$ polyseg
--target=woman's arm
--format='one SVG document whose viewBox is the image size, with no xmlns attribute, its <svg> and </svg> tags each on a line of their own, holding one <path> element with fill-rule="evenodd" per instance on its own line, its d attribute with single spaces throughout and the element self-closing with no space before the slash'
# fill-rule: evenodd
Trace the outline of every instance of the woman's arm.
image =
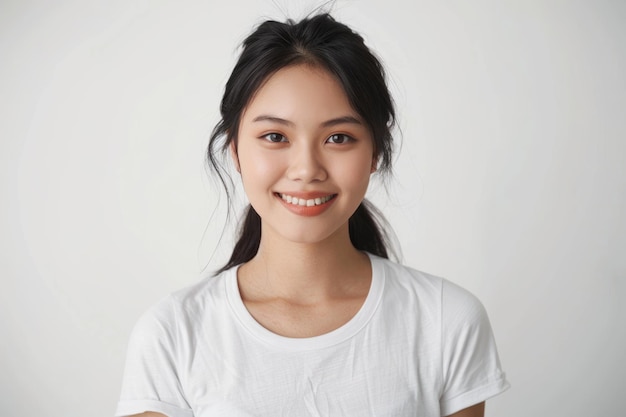
<svg viewBox="0 0 626 417">
<path fill-rule="evenodd" d="M 464 409 L 453 414 L 447 417 L 484 417 L 485 402 L 482 402 Z"/>
</svg>

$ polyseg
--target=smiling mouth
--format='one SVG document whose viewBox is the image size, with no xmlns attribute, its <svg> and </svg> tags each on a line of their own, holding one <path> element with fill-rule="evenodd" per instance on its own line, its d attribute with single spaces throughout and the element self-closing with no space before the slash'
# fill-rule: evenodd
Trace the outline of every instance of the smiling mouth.
<svg viewBox="0 0 626 417">
<path fill-rule="evenodd" d="M 318 206 L 323 204 L 335 198 L 338 194 L 331 194 L 326 196 L 310 199 L 304 199 L 289 195 L 288 194 L 276 193 L 277 196 L 287 203 L 297 206 L 309 207 Z"/>
</svg>

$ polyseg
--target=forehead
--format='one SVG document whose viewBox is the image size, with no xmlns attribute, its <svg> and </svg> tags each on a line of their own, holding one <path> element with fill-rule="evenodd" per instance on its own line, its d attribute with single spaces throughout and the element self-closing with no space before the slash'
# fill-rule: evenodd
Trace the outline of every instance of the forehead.
<svg viewBox="0 0 626 417">
<path fill-rule="evenodd" d="M 353 109 L 343 88 L 334 76 L 324 69 L 306 64 L 301 64 L 283 68 L 272 75 L 264 82 L 252 98 L 245 111 L 243 119 L 253 118 L 259 115 L 268 113 L 285 118 L 297 118 L 305 116 L 309 118 L 328 118 L 335 117 L 339 114 L 359 118 L 358 113 Z"/>
</svg>

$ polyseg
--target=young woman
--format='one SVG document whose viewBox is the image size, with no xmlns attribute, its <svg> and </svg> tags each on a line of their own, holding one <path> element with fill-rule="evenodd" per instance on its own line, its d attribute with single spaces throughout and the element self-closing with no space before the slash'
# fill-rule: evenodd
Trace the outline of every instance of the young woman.
<svg viewBox="0 0 626 417">
<path fill-rule="evenodd" d="M 222 119 L 215 129 L 209 147 L 209 161 L 223 181 L 227 178 L 217 157 L 221 150 L 230 154 L 250 203 L 240 235 L 229 262 L 217 274 L 166 298 L 141 318 L 132 334 L 117 416 L 129 415 L 183 417 L 240 416 L 483 416 L 485 400 L 507 388 L 486 314 L 478 299 L 450 282 L 388 261 L 385 235 L 364 199 L 371 174 L 390 170 L 394 110 L 381 65 L 357 33 L 325 14 L 293 23 L 264 22 L 244 42 L 243 51 L 226 86 L 221 106 Z"/>
</svg>

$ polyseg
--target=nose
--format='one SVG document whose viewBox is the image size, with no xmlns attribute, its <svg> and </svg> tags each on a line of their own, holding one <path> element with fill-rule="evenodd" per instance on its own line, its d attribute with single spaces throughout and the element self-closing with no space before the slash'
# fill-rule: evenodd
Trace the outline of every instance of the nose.
<svg viewBox="0 0 626 417">
<path fill-rule="evenodd" d="M 327 179 L 327 175 L 322 158 L 319 151 L 314 147 L 307 144 L 300 144 L 303 146 L 294 146 L 292 151 L 289 156 L 290 159 L 287 174 L 287 178 L 293 181 L 301 181 L 306 183 L 313 182 L 323 181 Z"/>
</svg>

